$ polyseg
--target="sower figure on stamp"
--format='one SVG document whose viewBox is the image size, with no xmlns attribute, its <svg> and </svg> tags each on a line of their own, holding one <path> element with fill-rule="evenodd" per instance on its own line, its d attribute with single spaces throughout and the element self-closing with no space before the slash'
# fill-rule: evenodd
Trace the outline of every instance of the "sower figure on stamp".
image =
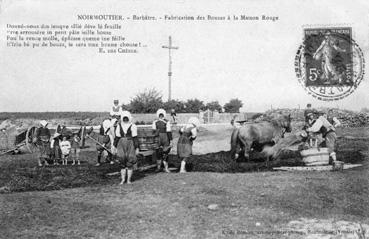
<svg viewBox="0 0 369 239">
<path fill-rule="evenodd" d="M 101 159 L 103 155 L 104 151 L 108 152 L 107 153 L 106 162 L 109 163 L 113 164 L 111 151 L 110 152 L 105 149 L 110 149 L 111 147 L 111 136 L 110 138 L 111 131 L 110 133 L 111 125 L 111 120 L 107 119 L 103 121 L 103 122 L 100 126 L 99 132 L 97 135 L 97 139 L 96 148 L 98 152 L 97 160 L 97 164 L 94 166 L 100 166 L 101 164 Z"/>
<path fill-rule="evenodd" d="M 337 39 L 333 36 L 332 36 L 330 31 L 325 32 L 325 37 L 318 49 L 315 52 L 313 56 L 314 59 L 319 60 L 322 58 L 322 61 L 323 79 L 328 81 L 332 78 L 330 76 L 332 75 L 333 80 L 338 80 L 339 83 L 343 82 L 342 81 L 342 75 L 345 72 L 341 73 L 335 68 L 337 67 L 334 62 L 336 57 L 336 53 L 339 52 L 346 52 L 346 50 L 339 47 L 338 43 L 339 43 L 338 39 Z"/>
<path fill-rule="evenodd" d="M 152 129 L 153 129 L 155 134 L 158 135 L 159 139 L 159 147 L 156 151 L 157 167 L 157 172 L 161 171 L 161 165 L 163 162 L 165 172 L 170 173 L 170 172 L 168 168 L 168 155 L 171 149 L 172 145 L 172 135 L 171 126 L 170 122 L 166 119 L 165 120 L 166 112 L 164 109 L 159 109 L 156 113 L 156 115 L 158 119 L 153 122 Z"/>
<path fill-rule="evenodd" d="M 330 112 L 328 118 L 325 113 L 321 112 L 321 114 L 311 127 L 306 130 L 306 131 L 316 133 L 321 133 L 322 135 L 325 140 L 325 144 L 328 149 L 329 154 L 330 158 L 330 163 L 334 163 L 337 160 L 335 151 L 336 143 L 337 135 L 336 137 L 335 127 L 339 127 L 340 123 L 337 118 L 333 117 Z"/>
<path fill-rule="evenodd" d="M 131 180 L 133 173 L 133 168 L 137 162 L 137 157 L 136 157 L 139 152 L 138 146 L 137 131 L 137 126 L 131 122 L 132 118 L 130 112 L 126 111 L 122 111 L 121 120 L 115 127 L 114 132 L 114 145 L 117 150 L 117 158 L 122 165 L 121 174 L 121 184 L 127 182 L 127 184 L 131 184 Z"/>
<path fill-rule="evenodd" d="M 47 160 L 49 159 L 50 155 L 50 132 L 48 128 L 47 129 L 48 122 L 44 120 L 42 120 L 41 122 L 40 120 L 41 127 L 39 127 L 36 131 L 35 138 L 34 136 L 33 142 L 36 143 L 39 152 L 38 165 L 41 166 L 43 161 L 45 163 L 45 165 L 49 165 Z"/>
<path fill-rule="evenodd" d="M 193 141 L 196 139 L 197 135 L 197 130 L 200 125 L 200 123 L 199 119 L 195 117 L 191 117 L 186 125 L 180 129 L 179 134 L 180 132 L 180 135 L 177 146 L 177 150 L 178 156 L 181 160 L 180 173 L 185 173 L 186 171 L 186 162 L 188 159 L 192 154 L 192 149 Z"/>
</svg>

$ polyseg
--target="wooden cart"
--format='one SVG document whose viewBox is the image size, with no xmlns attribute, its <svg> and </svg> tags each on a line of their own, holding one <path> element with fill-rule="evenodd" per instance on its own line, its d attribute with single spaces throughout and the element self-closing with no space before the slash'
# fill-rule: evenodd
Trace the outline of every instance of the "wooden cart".
<svg viewBox="0 0 369 239">
<path fill-rule="evenodd" d="M 36 127 L 32 126 L 25 130 L 19 130 L 14 127 L 8 128 L 10 129 L 0 131 L 0 155 L 3 155 L 9 153 L 16 153 L 20 151 L 20 148 L 25 148 L 28 152 L 33 153 L 36 149 L 36 145 L 32 142 L 36 132 Z"/>
</svg>

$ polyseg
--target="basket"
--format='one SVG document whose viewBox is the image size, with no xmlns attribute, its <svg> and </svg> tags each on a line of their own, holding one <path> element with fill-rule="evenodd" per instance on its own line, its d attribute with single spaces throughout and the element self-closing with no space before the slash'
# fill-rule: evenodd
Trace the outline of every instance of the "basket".
<svg viewBox="0 0 369 239">
<path fill-rule="evenodd" d="M 302 159 L 306 166 L 310 166 L 327 165 L 329 164 L 329 155 L 328 148 L 318 148 L 314 147 L 309 149 L 303 150 L 300 152 L 302 157 Z"/>
</svg>

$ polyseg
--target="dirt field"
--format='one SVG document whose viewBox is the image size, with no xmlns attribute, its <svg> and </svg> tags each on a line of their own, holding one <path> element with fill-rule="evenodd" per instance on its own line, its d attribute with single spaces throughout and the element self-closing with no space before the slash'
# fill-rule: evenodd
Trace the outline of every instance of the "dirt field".
<svg viewBox="0 0 369 239">
<path fill-rule="evenodd" d="M 133 185 L 119 186 L 119 175 L 110 176 L 106 174 L 120 170 L 117 165 L 105 165 L 95 168 L 96 156 L 93 144 L 82 153 L 82 166 L 53 166 L 40 168 L 36 167 L 36 157 L 30 154 L 10 155 L 0 157 L 0 238 L 7 238 L 369 238 L 369 150 L 369 128 L 343 129 L 338 132 L 338 158 L 346 162 L 363 163 L 363 167 L 337 172 L 277 172 L 265 168 L 263 163 L 257 159 L 250 163 L 238 163 L 230 161 L 228 153 L 231 126 L 215 126 L 202 129 L 194 146 L 195 155 L 191 161 L 190 168 L 192 172 L 185 174 L 172 173 L 136 172 Z M 279 165 L 299 165 L 298 155 L 287 151 Z M 173 154 L 170 159 L 170 167 L 178 167 L 179 162 Z"/>
</svg>

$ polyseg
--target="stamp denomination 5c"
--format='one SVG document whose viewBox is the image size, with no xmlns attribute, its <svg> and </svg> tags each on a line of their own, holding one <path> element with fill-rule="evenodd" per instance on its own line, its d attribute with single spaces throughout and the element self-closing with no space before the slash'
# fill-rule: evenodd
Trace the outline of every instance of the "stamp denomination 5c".
<svg viewBox="0 0 369 239">
<path fill-rule="evenodd" d="M 351 94 L 358 86 L 362 80 L 364 75 L 364 59 L 362 51 L 352 38 L 352 29 L 349 27 L 339 27 L 337 28 L 308 28 L 304 29 L 304 39 L 303 43 L 298 50 L 295 59 L 295 72 L 298 79 L 307 92 L 318 99 L 328 101 L 335 100 L 339 100 Z"/>
</svg>

